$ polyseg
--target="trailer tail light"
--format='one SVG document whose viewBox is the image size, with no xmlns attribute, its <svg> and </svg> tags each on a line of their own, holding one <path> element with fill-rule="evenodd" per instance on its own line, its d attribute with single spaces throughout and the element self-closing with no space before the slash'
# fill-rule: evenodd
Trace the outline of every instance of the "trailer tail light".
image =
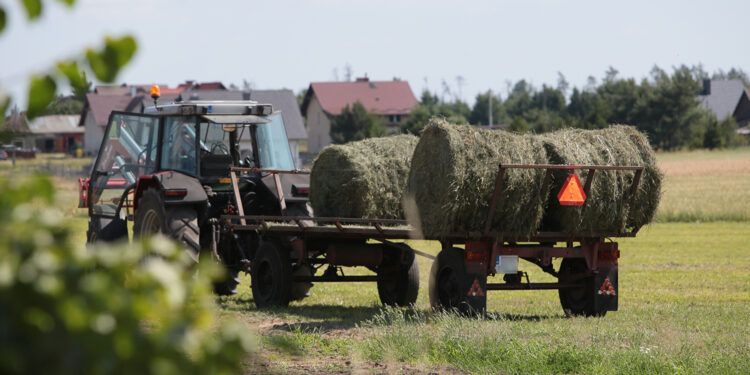
<svg viewBox="0 0 750 375">
<path fill-rule="evenodd" d="M 169 189 L 164 191 L 165 197 L 172 198 L 178 198 L 183 197 L 187 195 L 187 189 Z"/>
<path fill-rule="evenodd" d="M 618 248 L 618 244 L 614 242 L 607 243 L 600 243 L 598 250 L 598 257 L 600 260 L 611 261 L 615 261 L 620 258 L 620 252 Z"/>
<path fill-rule="evenodd" d="M 465 245 L 465 260 L 471 262 L 478 262 L 487 263 L 489 259 L 490 249 L 488 243 L 476 242 L 467 242 Z"/>
</svg>

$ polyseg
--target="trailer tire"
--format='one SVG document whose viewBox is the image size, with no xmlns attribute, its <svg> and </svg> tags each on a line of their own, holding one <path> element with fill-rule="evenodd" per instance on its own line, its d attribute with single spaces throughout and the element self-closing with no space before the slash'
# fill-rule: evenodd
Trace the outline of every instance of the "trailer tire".
<svg viewBox="0 0 750 375">
<path fill-rule="evenodd" d="M 440 310 L 457 310 L 463 313 L 469 312 L 470 308 L 466 300 L 466 295 L 465 286 L 467 277 L 462 253 L 461 249 L 451 247 L 443 249 L 432 264 L 429 281 L 429 293 L 430 303 L 433 309 Z"/>
<path fill-rule="evenodd" d="M 134 239 L 158 233 L 162 233 L 171 237 L 185 246 L 187 254 L 197 263 L 199 258 L 200 248 L 200 232 L 196 211 L 192 207 L 186 206 L 165 207 L 159 190 L 155 188 L 147 188 L 138 200 L 139 205 L 135 213 L 133 231 Z"/>
<path fill-rule="evenodd" d="M 378 269 L 377 278 L 377 287 L 380 300 L 382 304 L 390 306 L 409 306 L 414 304 L 417 300 L 419 289 L 419 269 L 415 254 L 412 248 L 404 244 L 393 244 L 394 250 L 390 262 L 383 265 Z"/>
<path fill-rule="evenodd" d="M 251 264 L 251 285 L 254 302 L 258 308 L 275 307 L 284 307 L 288 305 L 291 299 L 292 285 L 292 270 L 288 252 L 286 250 L 272 242 L 263 241 L 260 245 Z"/>
<path fill-rule="evenodd" d="M 596 316 L 604 316 L 607 310 L 598 311 L 595 306 L 595 298 L 594 275 L 580 280 L 581 286 L 577 288 L 558 289 L 559 296 L 562 307 L 565 313 L 568 317 L 583 316 L 589 317 Z M 574 277 L 586 272 L 588 268 L 586 261 L 581 258 L 563 258 L 560 268 L 558 278 L 558 283 L 566 283 Z"/>
</svg>

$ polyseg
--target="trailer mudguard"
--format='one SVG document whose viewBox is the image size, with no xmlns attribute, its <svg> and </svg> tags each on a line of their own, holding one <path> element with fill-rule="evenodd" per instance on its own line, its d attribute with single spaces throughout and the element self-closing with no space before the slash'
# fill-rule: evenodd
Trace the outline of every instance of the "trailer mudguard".
<svg viewBox="0 0 750 375">
<path fill-rule="evenodd" d="M 168 206 L 173 205 L 190 205 L 203 204 L 207 203 L 208 198 L 204 188 L 200 182 L 196 177 L 187 175 L 176 171 L 166 171 L 140 177 L 136 185 L 134 199 L 134 209 L 137 210 L 140 196 L 147 188 L 155 186 L 165 193 L 164 204 Z M 173 192 L 178 194 L 168 194 L 168 192 Z"/>
<path fill-rule="evenodd" d="M 618 267 L 617 263 L 600 264 L 599 267 L 599 272 L 595 275 L 594 282 L 594 304 L 596 311 L 618 311 L 618 296 L 619 292 L 618 287 Z"/>
</svg>

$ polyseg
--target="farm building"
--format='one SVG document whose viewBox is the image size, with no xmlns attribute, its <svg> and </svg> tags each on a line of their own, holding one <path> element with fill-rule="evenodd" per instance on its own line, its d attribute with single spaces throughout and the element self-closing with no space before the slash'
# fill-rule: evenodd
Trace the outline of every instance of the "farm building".
<svg viewBox="0 0 750 375">
<path fill-rule="evenodd" d="M 739 127 L 738 133 L 749 133 L 748 126 L 750 123 L 750 89 L 745 86 L 742 80 L 713 80 L 707 79 L 703 81 L 703 91 L 699 97 L 702 105 L 716 115 L 720 122 L 730 116 L 734 117 Z"/>
<path fill-rule="evenodd" d="M 368 77 L 358 78 L 353 82 L 314 82 L 310 84 L 302 105 L 302 113 L 306 118 L 308 138 L 308 151 L 314 153 L 320 152 L 324 147 L 332 143 L 330 136 L 331 118 L 340 114 L 342 109 L 353 104 L 359 100 L 369 112 L 381 116 L 386 126 L 394 132 L 396 132 L 401 123 L 406 121 L 412 109 L 417 106 L 418 102 L 407 82 L 398 80 L 388 81 L 370 81 Z"/>
<path fill-rule="evenodd" d="M 39 151 L 45 153 L 58 152 L 73 153 L 82 146 L 83 142 L 84 129 L 78 126 L 80 115 L 48 115 L 38 117 L 28 123 L 28 127 L 32 138 L 34 139 L 34 148 Z"/>
</svg>

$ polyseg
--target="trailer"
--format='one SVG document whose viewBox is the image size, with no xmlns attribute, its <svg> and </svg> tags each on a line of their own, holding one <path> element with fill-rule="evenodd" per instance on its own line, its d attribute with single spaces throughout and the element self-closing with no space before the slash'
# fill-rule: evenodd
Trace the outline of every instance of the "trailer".
<svg viewBox="0 0 750 375">
<path fill-rule="evenodd" d="M 278 176 L 282 174 L 305 174 L 310 172 L 232 167 L 230 171 L 238 212 L 232 215 L 223 215 L 215 223 L 213 246 L 218 246 L 221 235 L 257 236 L 269 254 L 285 253 L 284 248 L 291 249 L 290 257 L 261 257 L 246 265 L 252 276 L 253 295 L 258 306 L 283 302 L 295 285 L 317 282 L 377 282 L 381 301 L 386 304 L 407 305 L 416 302 L 419 277 L 415 256 L 420 255 L 434 260 L 429 278 L 429 298 L 434 308 L 460 311 L 464 313 L 482 313 L 486 312 L 487 292 L 493 290 L 557 290 L 564 312 L 570 316 L 601 316 L 618 309 L 618 261 L 620 254 L 617 242 L 607 241 L 614 237 L 635 237 L 638 228 L 622 233 L 582 233 L 538 232 L 527 237 L 492 230 L 490 225 L 502 194 L 504 173 L 509 169 L 545 169 L 545 175 L 540 192 L 546 192 L 554 170 L 587 171 L 586 179 L 581 191 L 582 200 L 572 204 L 584 206 L 597 170 L 635 171 L 629 191 L 632 206 L 643 170 L 643 166 L 501 165 L 498 169 L 494 192 L 484 232 L 451 233 L 440 238 L 423 238 L 441 242 L 442 251 L 435 257 L 393 240 L 420 239 L 419 232 L 403 220 L 245 215 L 237 183 L 238 175 L 257 173 L 272 175 L 282 204 L 284 200 Z M 528 275 L 518 271 L 518 260 L 530 262 L 557 279 L 554 283 L 530 282 Z M 365 266 L 377 274 L 369 276 L 344 276 L 340 266 Z M 503 283 L 487 283 L 488 277 L 503 273 Z M 552 261 L 557 258 L 563 259 L 556 271 Z M 316 270 L 325 265 L 329 267 L 320 275 L 316 276 Z M 296 269 L 310 270 L 303 273 L 293 272 L 290 263 Z"/>
</svg>

